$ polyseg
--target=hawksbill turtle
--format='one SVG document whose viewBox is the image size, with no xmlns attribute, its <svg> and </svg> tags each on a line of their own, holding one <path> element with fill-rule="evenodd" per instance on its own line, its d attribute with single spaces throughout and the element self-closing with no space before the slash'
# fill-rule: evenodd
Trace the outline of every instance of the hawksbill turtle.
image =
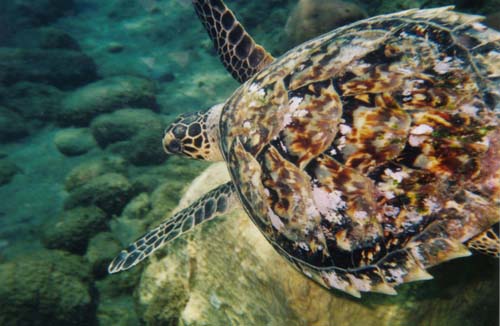
<svg viewBox="0 0 500 326">
<path fill-rule="evenodd" d="M 227 212 L 234 206 L 242 205 L 248 215 L 275 249 L 303 274 L 326 288 L 342 290 L 357 297 L 368 291 L 396 295 L 395 286 L 412 281 L 432 279 L 427 268 L 451 259 L 470 255 L 472 251 L 499 257 L 498 224 L 500 220 L 500 33 L 481 24 L 482 17 L 455 12 L 452 7 L 406 11 L 370 18 L 337 29 L 307 42 L 276 58 L 255 42 L 221 0 L 193 0 L 194 8 L 212 40 L 225 67 L 242 84 L 225 103 L 215 105 L 206 111 L 181 115 L 166 131 L 163 141 L 165 152 L 208 161 L 226 161 L 232 180 L 214 189 L 140 238 L 120 253 L 109 266 L 110 274 L 126 270 L 143 260 L 163 245 L 202 223 Z"/>
</svg>

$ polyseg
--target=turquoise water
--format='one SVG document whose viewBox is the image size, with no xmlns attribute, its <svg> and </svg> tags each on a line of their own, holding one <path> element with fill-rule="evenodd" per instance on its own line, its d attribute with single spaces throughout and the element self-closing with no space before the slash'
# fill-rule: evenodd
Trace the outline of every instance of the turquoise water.
<svg viewBox="0 0 500 326">
<path fill-rule="evenodd" d="M 358 301 L 339 293 L 328 293 L 305 282 L 281 288 L 261 274 L 262 266 L 239 271 L 237 267 L 225 276 L 233 279 L 219 282 L 220 289 L 207 289 L 198 285 L 221 276 L 210 272 L 193 283 L 183 283 L 181 276 L 193 273 L 185 270 L 194 248 L 188 240 L 177 240 L 167 254 L 186 264 L 172 270 L 144 271 L 144 266 L 120 275 L 107 275 L 106 266 L 119 250 L 171 212 L 177 205 L 188 185 L 210 164 L 171 157 L 167 159 L 160 144 L 164 129 L 178 114 L 205 109 L 228 98 L 239 85 L 223 67 L 189 0 L 30 0 L 16 0 L 3 4 L 0 14 L 0 325 L 318 325 L 498 325 L 498 261 L 488 257 L 474 257 L 448 263 L 434 269 L 435 280 L 403 287 L 396 298 L 370 294 Z M 249 1 L 227 0 L 226 4 L 232 9 L 254 39 L 275 56 L 316 35 L 365 17 L 416 7 L 456 6 L 457 10 L 486 16 L 488 26 L 500 29 L 500 0 L 470 1 L 360 1 L 345 3 L 334 1 L 300 1 L 309 12 L 296 10 L 297 0 Z M 225 239 L 221 232 L 228 232 L 213 225 L 194 236 L 207 242 L 208 235 Z M 209 271 L 219 257 L 205 255 L 200 269 Z M 302 298 L 293 290 L 294 285 L 307 287 Z M 250 245 L 242 249 L 253 255 Z M 240 283 L 254 286 L 237 288 Z M 268 260 L 269 266 L 282 266 Z M 388 320 L 388 315 L 401 317 Z M 256 264 L 265 263 L 255 257 Z"/>
</svg>

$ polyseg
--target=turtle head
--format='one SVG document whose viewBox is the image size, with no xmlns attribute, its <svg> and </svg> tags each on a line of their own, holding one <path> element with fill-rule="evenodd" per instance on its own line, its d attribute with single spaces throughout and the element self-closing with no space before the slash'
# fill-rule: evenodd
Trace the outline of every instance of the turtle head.
<svg viewBox="0 0 500 326">
<path fill-rule="evenodd" d="M 184 114 L 180 115 L 166 130 L 163 140 L 163 147 L 167 154 L 172 154 L 186 156 L 191 158 L 212 161 L 220 161 L 223 159 L 219 147 L 219 120 L 222 109 L 222 104 L 214 106 L 206 111 L 202 111 Z"/>
</svg>

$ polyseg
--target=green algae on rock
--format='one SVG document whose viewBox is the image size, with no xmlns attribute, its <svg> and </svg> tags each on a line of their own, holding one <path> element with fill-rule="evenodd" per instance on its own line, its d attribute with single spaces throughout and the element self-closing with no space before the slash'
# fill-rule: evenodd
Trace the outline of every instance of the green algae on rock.
<svg viewBox="0 0 500 326">
<path fill-rule="evenodd" d="M 112 233 L 108 232 L 101 232 L 92 237 L 89 241 L 87 249 L 85 255 L 85 257 L 90 264 L 91 268 L 93 274 L 96 279 L 100 279 L 107 276 L 107 266 L 111 261 L 113 257 L 112 253 L 119 249 L 121 245 L 118 240 L 114 237 Z"/>
<path fill-rule="evenodd" d="M 58 150 L 63 154 L 67 156 L 76 156 L 84 154 L 96 147 L 96 143 L 89 129 L 87 128 L 68 128 L 60 131 L 55 135 L 54 142 Z"/>
<path fill-rule="evenodd" d="M 59 114 L 58 120 L 63 125 L 67 125 L 86 126 L 96 117 L 100 114 L 112 112 L 121 109 L 130 107 L 156 109 L 155 86 L 153 82 L 147 79 L 133 76 L 116 76 L 97 81 L 96 83 L 89 84 L 71 93 L 63 100 L 61 112 Z"/>
<path fill-rule="evenodd" d="M 91 180 L 101 175 L 108 173 L 116 173 L 123 174 L 126 172 L 127 166 L 126 161 L 122 158 L 118 156 L 106 156 L 101 158 L 89 160 L 82 163 L 73 168 L 68 174 L 65 179 L 65 189 L 70 192 L 75 189 L 85 184 Z"/>
<path fill-rule="evenodd" d="M 45 325 L 64 326 L 70 325 L 81 326 L 94 325 L 96 320 L 95 309 L 95 302 L 91 288 L 91 279 L 89 267 L 82 258 L 63 252 L 51 250 L 47 251 L 34 252 L 30 255 L 21 257 L 15 261 L 0 264 L 0 324 L 4 326 L 41 326 Z"/>
<path fill-rule="evenodd" d="M 0 186 L 4 185 L 9 183 L 16 174 L 20 171 L 22 171 L 20 169 L 15 163 L 8 159 L 0 159 Z"/>
<path fill-rule="evenodd" d="M 296 45 L 339 27 L 367 17 L 363 9 L 355 3 L 338 0 L 300 0 L 292 11 L 286 23 L 285 30 L 290 45 Z"/>
<path fill-rule="evenodd" d="M 159 164 L 165 161 L 166 157 L 159 143 L 158 138 L 163 132 L 164 128 L 163 117 L 158 114 L 146 109 L 123 109 L 112 113 L 102 115 L 93 120 L 91 127 L 92 132 L 95 138 L 101 147 L 107 148 L 112 152 L 121 155 L 131 163 L 135 165 L 154 165 Z"/>
<path fill-rule="evenodd" d="M 134 195 L 134 190 L 128 179 L 123 175 L 116 173 L 107 173 L 96 177 L 79 187 L 74 189 L 69 195 L 64 204 L 65 209 L 69 209 L 81 206 L 95 205 L 108 214 L 107 216 L 120 215 L 122 210 L 128 202 Z"/>
<path fill-rule="evenodd" d="M 133 219 L 139 219 L 144 218 L 151 209 L 151 201 L 149 197 L 148 193 L 144 192 L 138 195 L 131 200 L 125 207 L 122 213 L 122 217 L 127 217 Z"/>
<path fill-rule="evenodd" d="M 25 121 L 21 115 L 11 110 L 4 107 L 0 106 L 0 141 L 4 142 L 18 140 L 30 134 L 26 125 Z"/>
<path fill-rule="evenodd" d="M 54 224 L 46 225 L 42 237 L 42 241 L 47 248 L 52 249 L 61 249 L 76 254 L 83 255 L 86 251 L 89 240 L 97 234 L 108 229 L 107 222 L 108 218 L 102 210 L 94 206 L 87 207 L 78 207 L 61 213 L 59 220 Z"/>
<path fill-rule="evenodd" d="M 121 110 L 111 113 L 101 115 L 93 120 L 90 127 L 95 138 L 99 145 L 103 148 L 107 147 L 110 144 L 120 141 L 128 140 L 138 133 L 151 128 L 161 133 L 164 124 L 162 123 L 163 117 L 158 114 L 147 109 L 121 109 Z"/>
<path fill-rule="evenodd" d="M 157 136 L 162 134 L 163 130 L 162 128 L 156 128 L 153 125 L 152 128 L 148 128 L 134 135 L 130 140 L 117 142 L 109 146 L 109 151 L 121 155 L 129 162 L 137 166 L 144 166 L 157 165 L 162 163 L 167 159 L 165 154 L 159 145 Z"/>
<path fill-rule="evenodd" d="M 14 14 L 18 15 L 23 25 L 24 24 L 28 24 L 35 26 L 45 25 L 54 22 L 66 14 L 71 13 L 75 10 L 75 0 L 16 0 L 12 2 L 14 9 Z"/>
<path fill-rule="evenodd" d="M 53 86 L 41 83 L 23 82 L 19 82 L 6 89 L 6 93 L 3 97 L 3 105 L 22 115 L 26 119 L 37 119 L 46 122 L 53 121 L 57 113 L 60 109 L 62 96 L 63 97 L 65 93 Z"/>
<path fill-rule="evenodd" d="M 81 50 L 80 46 L 77 40 L 63 30 L 51 27 L 46 28 L 42 28 L 39 30 L 40 36 L 40 40 L 39 47 L 43 49 L 65 49 L 79 51 Z"/>
<path fill-rule="evenodd" d="M 39 49 L 7 48 L 0 48 L 0 76 L 0 82 L 6 85 L 11 85 L 21 81 L 26 81 L 40 83 L 46 83 L 57 87 L 61 89 L 71 89 L 88 83 L 97 79 L 97 70 L 94 61 L 88 56 L 78 51 L 58 49 L 49 49 L 51 50 Z"/>
</svg>

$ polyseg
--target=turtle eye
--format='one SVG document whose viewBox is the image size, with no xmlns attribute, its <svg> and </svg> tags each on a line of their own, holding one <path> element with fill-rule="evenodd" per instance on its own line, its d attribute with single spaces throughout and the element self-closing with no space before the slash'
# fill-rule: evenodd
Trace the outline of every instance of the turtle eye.
<svg viewBox="0 0 500 326">
<path fill-rule="evenodd" d="M 174 138 L 167 146 L 167 150 L 171 153 L 177 153 L 181 151 L 181 144 L 179 140 L 175 139 Z"/>
<path fill-rule="evenodd" d="M 173 135 L 177 138 L 181 138 L 185 136 L 187 127 L 183 125 L 176 125 L 172 130 Z"/>
</svg>

